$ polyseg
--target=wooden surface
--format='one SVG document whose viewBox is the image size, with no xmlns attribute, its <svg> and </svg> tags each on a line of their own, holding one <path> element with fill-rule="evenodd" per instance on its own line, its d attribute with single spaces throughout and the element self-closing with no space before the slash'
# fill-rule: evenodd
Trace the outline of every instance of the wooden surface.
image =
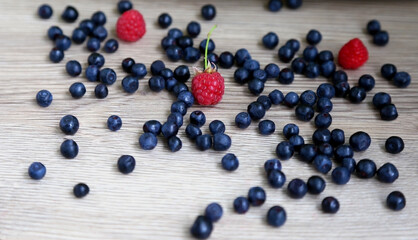
<svg viewBox="0 0 418 240">
<path fill-rule="evenodd" d="M 84 77 L 72 78 L 65 73 L 64 66 L 67 61 L 73 59 L 80 61 L 85 68 L 88 53 L 84 46 L 72 45 L 61 64 L 52 64 L 47 57 L 52 45 L 45 35 L 50 25 L 58 25 L 69 35 L 76 24 L 63 23 L 59 16 L 69 1 L 50 1 L 55 13 L 50 20 L 40 20 L 36 14 L 37 7 L 44 1 L 13 1 L 1 0 L 0 6 L 0 110 L 2 117 L 0 124 L 0 240 L 21 239 L 190 239 L 189 228 L 197 215 L 202 213 L 207 204 L 215 201 L 221 203 L 224 209 L 224 216 L 214 227 L 212 239 L 418 239 L 417 127 L 418 27 L 418 1 L 306 1 L 300 10 L 294 12 L 284 7 L 280 13 L 267 12 L 262 1 L 211 1 L 216 5 L 218 13 L 214 21 L 209 22 L 201 20 L 200 9 L 204 2 L 192 1 L 134 1 L 134 6 L 142 12 L 147 23 L 147 33 L 141 41 L 132 44 L 122 43 L 115 54 L 105 54 L 106 67 L 115 68 L 119 80 L 109 88 L 110 94 L 105 100 L 95 99 L 93 92 L 95 84 L 87 81 Z M 152 93 L 147 86 L 148 76 L 140 82 L 139 92 L 131 95 L 123 93 L 120 82 L 124 75 L 120 66 L 121 60 L 128 56 L 149 66 L 155 59 L 163 59 L 171 69 L 182 63 L 169 62 L 158 44 L 167 31 L 157 28 L 156 19 L 161 12 L 169 12 L 174 20 L 172 26 L 184 29 L 190 20 L 198 20 L 205 34 L 216 22 L 218 27 L 213 34 L 217 54 L 246 47 L 263 67 L 270 62 L 277 63 L 282 68 L 288 65 L 278 61 L 276 51 L 265 50 L 260 43 L 261 36 L 271 30 L 280 36 L 280 46 L 291 37 L 302 41 L 309 29 L 315 28 L 321 31 L 323 39 L 317 48 L 333 50 L 335 56 L 342 44 L 355 37 L 362 39 L 370 51 L 370 58 L 366 65 L 356 71 L 348 71 L 350 84 L 354 85 L 362 74 L 372 74 L 376 79 L 376 85 L 362 104 L 351 104 L 345 99 L 334 99 L 333 122 L 331 128 L 343 128 L 347 138 L 356 131 L 367 131 L 373 139 L 368 151 L 355 154 L 355 159 L 372 158 L 379 166 L 390 161 L 396 165 L 400 173 L 399 179 L 393 184 L 382 184 L 375 179 L 361 180 L 354 176 L 346 186 L 337 186 L 331 182 L 329 174 L 325 176 L 328 186 L 320 196 L 307 195 L 301 200 L 289 199 L 284 189 L 275 190 L 268 186 L 262 166 L 267 159 L 274 158 L 277 143 L 284 140 L 280 130 L 286 124 L 293 121 L 300 126 L 302 136 L 309 141 L 314 128 L 312 123 L 304 123 L 295 119 L 293 110 L 274 105 L 265 117 L 274 121 L 277 127 L 276 134 L 260 137 L 255 123 L 246 130 L 239 130 L 233 125 L 234 116 L 255 99 L 244 86 L 237 85 L 232 78 L 235 68 L 219 70 L 225 78 L 226 91 L 223 101 L 215 107 L 193 106 L 190 111 L 200 109 L 205 112 L 208 122 L 217 119 L 224 121 L 233 144 L 229 151 L 236 154 L 240 160 L 240 168 L 232 174 L 221 169 L 220 160 L 225 153 L 212 151 L 199 152 L 185 136 L 183 127 L 179 132 L 184 145 L 180 152 L 169 153 L 162 139 L 153 151 L 145 151 L 139 148 L 138 141 L 144 122 L 151 119 L 164 121 L 174 98 L 166 92 Z M 115 36 L 114 28 L 117 18 L 116 1 L 70 1 L 80 12 L 79 20 L 89 17 L 96 10 L 104 10 L 109 21 L 106 25 L 111 37 Z M 261 207 L 252 207 L 245 216 L 233 213 L 232 202 L 236 197 L 247 194 L 249 188 L 257 185 L 265 187 L 268 201 Z M 371 104 L 372 95 L 380 91 L 390 92 L 399 112 L 399 119 L 389 122 L 383 122 Z M 412 75 L 412 84 L 406 89 L 398 89 L 379 76 L 379 67 L 389 61 Z M 293 85 L 282 85 L 273 80 L 266 83 L 265 94 L 276 88 L 286 93 L 292 91 L 299 93 L 307 89 L 315 90 L 320 83 L 326 82 L 325 78 L 309 79 L 297 74 Z M 390 33 L 390 43 L 385 47 L 374 47 L 364 29 L 369 19 L 379 18 L 383 28 Z M 309 176 L 319 173 L 294 157 L 288 161 L 283 161 L 283 168 L 288 180 L 298 177 L 307 180 Z M 288 218 L 284 226 L 276 229 L 267 225 L 265 219 L 267 210 L 274 205 L 281 205 L 286 209 Z M 60 132 L 58 125 L 60 118 L 67 114 L 74 114 L 80 121 L 80 129 L 75 136 L 66 136 Z M 385 198 L 393 190 L 400 190 L 406 195 L 407 205 L 403 211 L 396 212 L 386 209 Z M 66 160 L 59 153 L 60 143 L 67 138 L 76 139 L 81 151 L 75 160 Z M 118 172 L 115 165 L 119 155 L 131 154 L 137 159 L 137 166 L 133 174 L 123 175 Z M 406 149 L 398 155 L 390 155 L 384 151 L 384 141 L 393 134 L 404 138 Z M 338 197 L 341 207 L 337 215 L 325 215 L 320 210 L 320 200 L 329 195 Z M 44 179 L 35 182 L 27 176 L 27 169 L 32 161 L 41 161 L 47 166 L 47 173 Z M 54 101 L 49 108 L 40 108 L 34 100 L 37 90 L 48 89 L 54 94 Z M 80 80 L 87 86 L 87 94 L 80 100 L 73 100 L 68 92 L 69 84 Z M 72 187 L 79 182 L 87 182 L 92 192 L 83 199 L 76 199 L 72 194 Z M 123 128 L 117 132 L 110 132 L 106 127 L 106 119 L 114 113 L 123 118 Z M 194 42 L 200 42 L 206 35 L 202 34 Z M 208 123 L 202 128 L 207 132 Z"/>
</svg>

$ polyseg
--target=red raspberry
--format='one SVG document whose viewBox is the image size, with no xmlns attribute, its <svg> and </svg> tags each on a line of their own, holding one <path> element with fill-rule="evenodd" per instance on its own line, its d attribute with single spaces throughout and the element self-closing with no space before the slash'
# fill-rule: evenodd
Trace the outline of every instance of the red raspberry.
<svg viewBox="0 0 418 240">
<path fill-rule="evenodd" d="M 116 30 L 118 38 L 122 40 L 130 42 L 134 42 L 138 40 L 145 34 L 146 30 L 146 26 L 145 22 L 141 13 L 136 10 L 131 10 L 124 12 L 119 18 L 116 25 Z"/>
<path fill-rule="evenodd" d="M 343 67 L 345 69 L 356 69 L 362 66 L 368 59 L 368 51 L 360 39 L 356 38 L 354 38 L 347 43 L 341 48 L 339 52 L 338 59 L 339 65 Z"/>
<path fill-rule="evenodd" d="M 224 80 L 220 73 L 216 72 L 206 71 L 208 72 L 198 73 L 196 75 L 192 81 L 192 92 L 197 102 L 201 105 L 214 105 L 220 102 L 224 93 Z"/>
</svg>

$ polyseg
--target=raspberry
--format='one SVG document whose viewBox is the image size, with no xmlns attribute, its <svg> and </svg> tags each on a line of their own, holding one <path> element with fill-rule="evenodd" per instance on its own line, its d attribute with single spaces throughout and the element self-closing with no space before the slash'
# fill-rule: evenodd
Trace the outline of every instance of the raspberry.
<svg viewBox="0 0 418 240">
<path fill-rule="evenodd" d="M 368 59 L 368 51 L 360 39 L 356 38 L 354 38 L 347 43 L 340 49 L 338 59 L 339 65 L 343 67 L 345 69 L 356 69 L 362 66 Z"/>
<path fill-rule="evenodd" d="M 199 73 L 193 78 L 192 83 L 192 92 L 197 102 L 201 105 L 214 105 L 220 102 L 224 93 L 224 80 L 220 73 L 216 72 L 202 72 L 204 73 Z"/>
<path fill-rule="evenodd" d="M 146 31 L 146 27 L 145 22 L 141 13 L 136 10 L 131 10 L 124 12 L 119 18 L 116 25 L 116 30 L 118 38 L 122 40 L 130 42 L 134 42 L 138 40 L 144 35 Z"/>
</svg>

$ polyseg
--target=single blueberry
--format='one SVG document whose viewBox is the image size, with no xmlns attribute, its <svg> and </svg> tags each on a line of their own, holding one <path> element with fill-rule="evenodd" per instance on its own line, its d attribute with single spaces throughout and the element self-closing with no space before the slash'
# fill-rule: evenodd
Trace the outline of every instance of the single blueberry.
<svg viewBox="0 0 418 240">
<path fill-rule="evenodd" d="M 298 97 L 297 93 L 293 92 L 290 92 L 286 94 L 284 99 L 283 104 L 288 107 L 291 108 L 295 107 L 298 103 L 299 101 L 299 95 Z"/>
<path fill-rule="evenodd" d="M 189 35 L 189 36 L 193 37 L 193 38 L 198 36 L 200 34 L 201 28 L 199 23 L 195 21 L 191 21 L 187 26 L 187 32 Z"/>
<path fill-rule="evenodd" d="M 251 56 L 247 49 L 243 48 L 237 50 L 234 57 L 235 59 L 236 64 L 239 66 L 243 66 L 244 62 L 247 60 L 251 59 Z"/>
<path fill-rule="evenodd" d="M 331 131 L 331 135 L 330 144 L 334 147 L 336 147 L 341 145 L 345 143 L 345 134 L 343 130 L 339 129 L 334 129 Z"/>
<path fill-rule="evenodd" d="M 86 92 L 86 89 L 84 84 L 80 82 L 75 82 L 70 86 L 69 91 L 72 97 L 78 99 L 82 97 L 83 97 Z"/>
<path fill-rule="evenodd" d="M 395 154 L 402 152 L 404 148 L 404 143 L 403 139 L 397 136 L 392 136 L 388 138 L 385 143 L 385 147 L 386 151 L 390 153 Z"/>
<path fill-rule="evenodd" d="M 167 122 L 175 123 L 179 129 L 183 124 L 183 115 L 182 115 L 178 112 L 173 112 L 175 113 L 170 113 L 168 117 L 167 118 Z"/>
<path fill-rule="evenodd" d="M 301 160 L 307 163 L 311 163 L 316 156 L 317 154 L 317 148 L 312 144 L 306 144 L 302 145 L 299 152 Z"/>
<path fill-rule="evenodd" d="M 322 35 L 321 34 L 318 30 L 314 29 L 313 29 L 309 31 L 306 36 L 306 39 L 309 44 L 314 45 L 318 44 L 322 39 Z"/>
<path fill-rule="evenodd" d="M 348 77 L 345 71 L 341 70 L 337 70 L 339 71 L 335 71 L 332 76 L 332 81 L 334 85 L 338 84 L 340 82 L 346 82 L 348 81 Z"/>
<path fill-rule="evenodd" d="M 217 133 L 213 135 L 213 149 L 216 151 L 225 151 L 229 149 L 231 145 L 231 138 L 227 135 L 223 133 Z"/>
<path fill-rule="evenodd" d="M 144 132 L 148 132 L 152 133 L 157 136 L 161 133 L 161 130 L 162 126 L 160 122 L 156 120 L 150 120 L 146 122 L 145 122 L 143 126 L 143 130 Z"/>
<path fill-rule="evenodd" d="M 315 126 L 318 128 L 328 128 L 332 123 L 332 116 L 328 113 L 319 113 L 315 118 Z"/>
<path fill-rule="evenodd" d="M 76 21 L 79 15 L 77 10 L 72 6 L 67 6 L 63 12 L 61 16 L 61 17 L 65 22 L 72 23 Z"/>
<path fill-rule="evenodd" d="M 103 26 L 97 26 L 93 29 L 92 36 L 93 37 L 97 39 L 101 42 L 105 40 L 107 38 L 108 34 L 108 33 L 105 27 Z"/>
<path fill-rule="evenodd" d="M 78 184 L 74 186 L 73 190 L 73 194 L 78 198 L 82 198 L 86 196 L 89 192 L 89 186 L 84 183 L 78 183 Z"/>
<path fill-rule="evenodd" d="M 150 72 L 151 70 L 152 75 L 159 75 L 162 69 L 166 68 L 164 62 L 160 60 L 157 60 L 153 62 L 150 67 Z M 134 62 L 132 65 L 135 64 Z"/>
<path fill-rule="evenodd" d="M 95 87 L 95 91 L 94 91 L 96 98 L 101 99 L 103 99 L 107 97 L 108 93 L 108 89 L 106 85 L 104 84 L 99 84 Z"/>
<path fill-rule="evenodd" d="M 93 12 L 91 19 L 97 26 L 101 26 L 105 24 L 107 20 L 106 16 L 102 11 L 98 11 L 94 13 Z"/>
<path fill-rule="evenodd" d="M 280 90 L 276 89 L 274 90 L 273 91 L 269 93 L 268 97 L 270 98 L 271 102 L 271 103 L 276 105 L 282 103 L 284 100 L 284 96 L 282 92 Z"/>
<path fill-rule="evenodd" d="M 204 134 L 196 137 L 196 145 L 199 150 L 204 151 L 210 149 L 212 146 L 212 136 L 208 134 Z"/>
<path fill-rule="evenodd" d="M 345 158 L 352 158 L 354 154 L 354 152 L 351 146 L 347 145 L 341 145 L 337 147 L 336 147 L 334 151 L 334 157 L 336 161 L 340 162 Z"/>
<path fill-rule="evenodd" d="M 387 31 L 380 31 L 373 35 L 373 43 L 378 46 L 386 46 L 389 41 L 389 35 Z"/>
<path fill-rule="evenodd" d="M 71 38 L 74 43 L 79 44 L 83 43 L 86 40 L 87 36 L 83 29 L 81 28 L 75 28 L 72 33 L 72 37 Z"/>
<path fill-rule="evenodd" d="M 112 53 L 116 52 L 119 46 L 119 44 L 117 40 L 113 39 L 110 39 L 106 41 L 104 46 L 103 49 L 104 51 L 108 53 Z"/>
<path fill-rule="evenodd" d="M 254 71 L 260 69 L 260 65 L 258 61 L 253 59 L 248 59 L 246 60 L 245 61 L 243 67 L 252 73 Z"/>
<path fill-rule="evenodd" d="M 132 3 L 128 0 L 122 0 L 120 1 L 119 1 L 117 6 L 118 8 L 119 13 L 122 14 L 127 11 L 132 9 L 133 7 Z"/>
<path fill-rule="evenodd" d="M 165 82 L 163 77 L 159 76 L 153 76 L 149 79 L 148 83 L 149 87 L 152 90 L 150 91 L 158 92 L 162 91 L 165 87 Z"/>
<path fill-rule="evenodd" d="M 338 212 L 339 208 L 339 203 L 337 199 L 331 196 L 329 197 L 324 198 L 321 204 L 322 209 L 324 213 L 333 213 L 331 214 Z"/>
<path fill-rule="evenodd" d="M 389 63 L 382 65 L 382 66 L 380 70 L 381 74 L 384 78 L 388 80 L 392 80 L 392 79 L 395 75 L 397 73 L 397 69 L 395 65 Z"/>
<path fill-rule="evenodd" d="M 94 22 L 92 20 L 88 19 L 85 19 L 80 22 L 79 27 L 83 30 L 86 35 L 91 35 L 92 32 L 95 26 Z"/>
<path fill-rule="evenodd" d="M 282 131 L 284 136 L 288 139 L 292 136 L 300 134 L 299 133 L 299 128 L 296 124 L 290 123 L 289 123 L 284 126 Z"/>
<path fill-rule="evenodd" d="M 317 94 L 318 98 L 325 97 L 330 99 L 334 97 L 335 95 L 335 90 L 334 86 L 328 83 L 324 83 L 320 85 L 319 85 L 317 89 Z"/>
<path fill-rule="evenodd" d="M 367 25 L 367 32 L 372 35 L 374 35 L 379 32 L 380 32 L 381 26 L 380 27 L 380 22 L 378 20 L 372 19 L 374 20 L 370 20 Z"/>
<path fill-rule="evenodd" d="M 277 12 L 278 11 L 282 8 L 283 4 L 282 0 L 270 0 L 268 3 L 268 9 L 273 12 Z"/>
<path fill-rule="evenodd" d="M 398 72 L 394 75 L 393 80 L 394 85 L 398 87 L 399 88 L 405 88 L 409 86 L 411 82 L 411 76 L 406 72 Z"/>
<path fill-rule="evenodd" d="M 358 83 L 359 87 L 362 87 L 366 92 L 370 91 L 374 88 L 375 84 L 375 80 L 371 75 L 367 74 L 366 74 L 364 75 L 363 75 L 359 78 Z"/>
<path fill-rule="evenodd" d="M 377 174 L 376 174 L 379 181 L 386 183 L 392 183 L 399 177 L 399 173 L 396 167 L 391 163 L 386 163 L 380 167 L 377 171 Z"/>
<path fill-rule="evenodd" d="M 399 191 L 393 191 L 387 196 L 386 203 L 388 207 L 389 208 L 396 211 L 402 210 L 405 206 L 406 204 L 406 200 L 404 194 Z"/>
<path fill-rule="evenodd" d="M 359 178 L 372 178 L 376 173 L 376 165 L 373 160 L 367 159 L 363 159 L 359 161 L 356 166 L 356 173 Z"/>
<path fill-rule="evenodd" d="M 349 94 L 350 90 L 350 86 L 348 82 L 340 82 L 335 85 L 334 84 L 335 92 L 335 96 L 338 97 L 344 97 Z"/>
<path fill-rule="evenodd" d="M 109 68 L 105 68 L 100 71 L 100 80 L 103 84 L 110 85 L 114 84 L 116 82 L 117 78 L 117 76 L 114 70 Z"/>
<path fill-rule="evenodd" d="M 327 129 L 316 129 L 312 136 L 313 143 L 317 145 L 324 143 L 326 143 L 330 142 L 331 136 L 331 132 Z"/>
<path fill-rule="evenodd" d="M 47 107 L 52 103 L 53 99 L 53 95 L 47 90 L 41 90 L 37 93 L 36 98 L 36 100 L 39 106 L 43 107 Z"/>
<path fill-rule="evenodd" d="M 267 160 L 264 164 L 264 168 L 267 174 L 272 171 L 275 170 L 279 171 L 282 170 L 282 165 L 279 159 L 269 159 L 271 160 Z"/>
<path fill-rule="evenodd" d="M 332 61 L 328 61 L 324 62 L 319 66 L 320 70 L 320 72 L 324 77 L 328 78 L 332 76 L 336 69 L 336 66 L 334 62 Z"/>
<path fill-rule="evenodd" d="M 79 149 L 77 144 L 74 140 L 68 139 L 61 144 L 60 149 L 61 154 L 66 158 L 71 159 L 75 158 L 78 155 Z"/>
<path fill-rule="evenodd" d="M 155 148 L 158 142 L 158 140 L 156 136 L 152 133 L 150 132 L 146 132 L 142 134 L 139 139 L 139 144 L 142 149 L 147 150 L 151 150 Z"/>
<path fill-rule="evenodd" d="M 218 203 L 215 202 L 208 205 L 205 210 L 205 215 L 209 220 L 213 222 L 217 222 L 222 216 L 223 215 L 223 211 L 222 206 Z"/>
<path fill-rule="evenodd" d="M 62 132 L 68 135 L 73 135 L 78 131 L 79 127 L 79 122 L 77 118 L 75 116 L 71 115 L 65 115 L 65 116 L 61 118 L 59 125 Z"/>
<path fill-rule="evenodd" d="M 177 112 L 184 116 L 187 112 L 187 107 L 186 103 L 185 103 L 182 101 L 178 101 L 174 102 L 171 106 L 171 113 L 173 113 Z"/>
<path fill-rule="evenodd" d="M 69 49 L 71 45 L 71 39 L 67 36 L 63 35 L 59 35 L 55 40 L 55 47 L 60 50 L 63 51 L 65 51 Z"/>
<path fill-rule="evenodd" d="M 283 207 L 279 206 L 272 206 L 268 211 L 267 216 L 267 220 L 268 224 L 274 227 L 279 227 L 283 225 L 285 223 L 286 219 L 286 212 Z"/>
<path fill-rule="evenodd" d="M 171 25 L 172 21 L 172 17 L 167 13 L 163 13 L 159 15 L 158 19 L 158 23 L 161 28 L 165 29 L 169 27 Z"/>
<path fill-rule="evenodd" d="M 333 53 L 331 51 L 327 50 L 324 50 L 319 53 L 318 58 L 319 63 L 323 63 L 331 61 L 332 63 L 334 59 Z"/>
<path fill-rule="evenodd" d="M 88 61 L 88 65 L 94 65 L 100 68 L 105 64 L 105 59 L 103 55 L 99 53 L 91 53 L 88 58 L 87 61 Z"/>
<path fill-rule="evenodd" d="M 293 147 L 296 151 L 299 151 L 300 149 L 304 144 L 304 140 L 302 136 L 298 135 L 294 135 L 289 138 L 289 142 Z"/>
<path fill-rule="evenodd" d="M 135 63 L 131 68 L 131 72 L 132 76 L 137 78 L 140 79 L 141 79 L 147 75 L 147 69 L 145 65 L 141 63 Z"/>
<path fill-rule="evenodd" d="M 264 70 L 260 69 L 256 70 L 255 70 L 252 75 L 253 75 L 253 78 L 258 79 L 264 82 L 264 84 L 267 80 L 267 74 Z"/>
<path fill-rule="evenodd" d="M 398 114 L 396 106 L 393 104 L 388 104 L 384 106 L 380 109 L 380 115 L 382 120 L 388 121 L 395 120 L 398 116 Z"/>
<path fill-rule="evenodd" d="M 251 93 L 256 96 L 262 93 L 264 89 L 264 82 L 258 79 L 255 78 L 248 82 L 248 88 Z"/>
<path fill-rule="evenodd" d="M 208 43 L 208 47 L 207 50 L 208 54 L 213 52 L 214 51 L 216 46 L 213 40 L 211 38 Z M 201 41 L 199 45 L 199 49 L 202 54 L 205 54 L 206 48 L 207 39 L 205 39 Z"/>
<path fill-rule="evenodd" d="M 235 171 L 239 166 L 239 161 L 235 154 L 230 153 L 226 153 L 228 154 L 224 155 L 221 161 L 221 162 L 223 169 L 227 170 L 228 171 Z"/>
<path fill-rule="evenodd" d="M 260 103 L 256 101 L 251 103 L 250 103 L 247 108 L 247 111 L 250 116 L 252 120 L 258 120 L 264 117 L 265 115 L 266 110 L 265 110 L 263 105 Z"/>
<path fill-rule="evenodd" d="M 263 120 L 259 122 L 258 129 L 261 135 L 270 135 L 274 133 L 275 129 L 275 125 L 273 121 L 269 120 Z"/>
<path fill-rule="evenodd" d="M 139 87 L 139 82 L 137 78 L 132 76 L 125 76 L 127 77 L 123 78 L 122 82 L 121 82 L 123 90 L 127 93 L 133 93 L 137 91 Z"/>
<path fill-rule="evenodd" d="M 349 100 L 353 103 L 359 103 L 363 101 L 366 97 L 366 93 L 367 94 L 364 88 L 355 86 L 351 88 L 348 94 Z"/>
<path fill-rule="evenodd" d="M 88 41 L 87 40 L 87 44 L 86 46 L 89 51 L 92 52 L 98 51 L 100 48 L 100 40 L 94 37 L 90 37 Z"/>
<path fill-rule="evenodd" d="M 183 56 L 183 51 L 180 47 L 176 46 L 171 46 L 166 49 L 166 54 L 168 58 L 172 61 L 176 61 L 180 60 Z"/>
<path fill-rule="evenodd" d="M 55 41 L 57 37 L 61 36 L 62 34 L 63 36 L 63 31 L 57 26 L 52 26 L 48 29 L 47 34 L 49 39 L 53 41 Z"/>
<path fill-rule="evenodd" d="M 303 104 L 299 104 L 295 109 L 295 114 L 298 120 L 304 121 L 306 122 L 311 120 L 314 116 L 314 111 L 313 107 L 312 107 L 308 105 Z"/>
<path fill-rule="evenodd" d="M 303 0 L 286 0 L 286 5 L 291 9 L 297 9 L 301 7 L 302 6 Z"/>
<path fill-rule="evenodd" d="M 350 173 L 353 173 L 354 172 L 356 167 L 356 163 L 355 159 L 351 158 L 345 158 L 343 159 L 342 159 L 341 163 L 342 167 L 344 167 L 348 169 Z"/>
<path fill-rule="evenodd" d="M 322 177 L 314 175 L 315 176 L 312 176 L 308 179 L 307 184 L 308 192 L 311 194 L 315 194 L 315 195 L 319 194 L 323 192 L 326 186 L 326 182 L 325 181 Z"/>
<path fill-rule="evenodd" d="M 317 63 L 313 62 L 309 62 L 306 66 L 304 70 L 304 75 L 309 78 L 315 78 L 319 76 L 321 72 L 320 66 Z"/>
<path fill-rule="evenodd" d="M 287 187 L 288 192 L 290 197 L 297 199 L 303 198 L 306 194 L 308 190 L 307 185 L 304 181 L 298 178 L 295 178 L 290 181 Z"/>
<path fill-rule="evenodd" d="M 268 172 L 268 181 L 271 187 L 276 188 L 281 188 L 284 184 L 286 181 L 286 177 L 284 173 L 282 171 L 278 170 L 272 170 Z"/>
<path fill-rule="evenodd" d="M 53 14 L 53 10 L 50 5 L 46 4 L 41 5 L 38 9 L 38 14 L 40 18 L 45 19 L 49 19 Z"/>
<path fill-rule="evenodd" d="M 293 156 L 294 152 L 294 147 L 287 141 L 283 141 L 278 144 L 276 148 L 276 154 L 280 160 L 287 160 L 291 158 Z"/>
<path fill-rule="evenodd" d="M 318 99 L 316 106 L 316 110 L 321 113 L 327 113 L 331 112 L 332 108 L 333 108 L 333 104 L 330 99 L 325 97 L 322 97 Z"/>
<path fill-rule="evenodd" d="M 305 60 L 308 62 L 315 61 L 318 55 L 318 51 L 316 47 L 312 46 L 308 46 L 304 49 L 303 54 L 304 61 Z"/>
<path fill-rule="evenodd" d="M 235 118 L 235 125 L 239 128 L 244 129 L 248 127 L 251 123 L 251 119 L 250 115 L 246 112 L 241 112 L 237 114 Z"/>
<path fill-rule="evenodd" d="M 364 151 L 368 149 L 371 143 L 371 139 L 369 135 L 365 132 L 361 131 L 359 131 L 350 136 L 349 143 L 353 150 L 358 152 L 360 151 Z"/>
<path fill-rule="evenodd" d="M 270 32 L 263 36 L 262 41 L 263 45 L 267 48 L 269 49 L 273 49 L 278 45 L 279 41 L 279 39 L 276 33 L 272 32 Z"/>
<path fill-rule="evenodd" d="M 270 98 L 268 96 L 264 95 L 257 97 L 257 102 L 261 103 L 266 111 L 270 109 L 272 104 Z"/>
<path fill-rule="evenodd" d="M 233 206 L 235 211 L 240 214 L 245 214 L 248 210 L 250 206 L 250 204 L 247 198 L 241 196 L 241 197 L 236 198 L 233 203 Z"/>
<path fill-rule="evenodd" d="M 292 70 L 288 68 L 283 68 L 280 72 L 279 74 L 278 81 L 283 84 L 291 84 L 293 82 L 294 78 L 294 74 Z"/>
<path fill-rule="evenodd" d="M 331 177 L 332 175 L 332 179 L 334 182 L 335 183 L 339 185 L 343 185 L 349 182 L 351 174 L 349 170 L 350 169 L 348 169 L 344 167 L 336 167 L 332 172 Z"/>
<path fill-rule="evenodd" d="M 263 188 L 258 186 L 254 187 L 251 187 L 249 190 L 248 195 L 248 199 L 249 203 L 253 206 L 259 206 L 263 205 L 266 199 L 266 194 Z"/>
<path fill-rule="evenodd" d="M 266 65 L 264 69 L 265 73 L 266 71 L 267 77 L 268 78 L 277 78 L 279 76 L 280 70 L 279 66 L 277 64 L 271 63 L 267 65 Z"/>
<path fill-rule="evenodd" d="M 213 229 L 213 225 L 211 220 L 205 216 L 198 216 L 194 222 L 190 230 L 192 236 L 199 239 L 205 239 L 209 238 Z"/>
<path fill-rule="evenodd" d="M 28 173 L 31 178 L 36 180 L 40 180 L 41 179 L 45 176 L 46 172 L 46 167 L 40 162 L 33 162 L 29 167 L 28 169 Z"/>
<path fill-rule="evenodd" d="M 300 48 L 300 42 L 298 40 L 294 39 L 289 39 L 286 43 L 285 45 L 291 48 L 295 54 Z"/>
<path fill-rule="evenodd" d="M 293 58 L 295 53 L 289 46 L 285 45 L 281 46 L 278 51 L 278 56 L 281 61 L 285 63 L 289 63 Z"/>
<path fill-rule="evenodd" d="M 112 115 L 108 118 L 107 123 L 108 129 L 112 131 L 118 131 L 122 126 L 122 120 L 119 116 L 115 115 Z"/>
<path fill-rule="evenodd" d="M 179 151 L 182 147 L 182 143 L 181 139 L 176 136 L 173 136 L 168 139 L 168 146 L 171 152 L 175 152 Z"/>
<path fill-rule="evenodd" d="M 315 168 L 315 169 L 324 174 L 328 173 L 331 170 L 332 166 L 332 162 L 328 156 L 319 154 L 321 155 L 319 155 L 315 156 L 314 161 L 313 159 L 313 164 Z"/>
<path fill-rule="evenodd" d="M 206 4 L 208 5 L 204 5 L 201 9 L 201 13 L 202 17 L 206 20 L 211 20 L 215 18 L 216 14 L 216 10 L 215 6 L 211 4 Z"/>
<path fill-rule="evenodd" d="M 175 67 L 174 74 L 174 78 L 178 80 L 178 81 L 185 82 L 190 78 L 190 72 L 188 66 L 184 65 L 181 65 L 176 68 Z"/>
<path fill-rule="evenodd" d="M 300 103 L 303 104 L 311 106 L 315 105 L 316 101 L 317 101 L 317 97 L 315 92 L 311 90 L 305 90 L 300 96 Z"/>
<path fill-rule="evenodd" d="M 128 174 L 132 172 L 134 170 L 136 163 L 136 162 L 134 157 L 129 155 L 123 155 L 118 159 L 117 166 L 120 172 L 124 174 Z"/>
</svg>

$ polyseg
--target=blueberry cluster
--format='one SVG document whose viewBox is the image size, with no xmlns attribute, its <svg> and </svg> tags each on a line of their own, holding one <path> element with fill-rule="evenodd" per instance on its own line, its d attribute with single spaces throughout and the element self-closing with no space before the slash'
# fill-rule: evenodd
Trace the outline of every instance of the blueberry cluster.
<svg viewBox="0 0 418 240">
<path fill-rule="evenodd" d="M 374 19 L 375 20 L 370 20 L 367 25 L 367 32 L 371 35 L 373 36 L 373 43 L 378 46 L 386 46 L 389 41 L 389 35 L 387 31 L 383 30 L 381 30 L 381 26 L 379 21 Z"/>
<path fill-rule="evenodd" d="M 267 8 L 268 6 L 269 11 L 273 12 L 277 12 L 280 11 L 283 6 L 284 5 L 282 0 L 269 0 L 268 3 Z M 290 9 L 297 9 L 301 7 L 303 2 L 303 0 L 285 0 L 286 6 Z"/>
<path fill-rule="evenodd" d="M 236 213 L 240 214 L 244 214 L 248 211 L 250 206 L 254 206 L 255 207 L 263 205 L 266 200 L 266 194 L 264 189 L 258 186 L 254 187 L 252 187 L 249 189 L 247 197 L 241 196 L 236 198 L 233 202 L 233 207 Z"/>
<path fill-rule="evenodd" d="M 214 223 L 220 220 L 223 214 L 223 210 L 222 206 L 218 203 L 215 202 L 208 205 L 205 210 L 205 214 L 203 215 L 198 216 L 195 220 L 190 230 L 191 234 L 196 238 L 201 239 L 206 239 L 210 236 L 212 231 L 213 231 L 213 223 Z"/>
<path fill-rule="evenodd" d="M 399 72 L 397 71 L 397 67 L 392 64 L 388 63 L 386 64 L 385 64 L 381 67 L 380 72 L 382 76 L 383 77 L 389 81 L 393 81 L 392 82 L 396 87 L 401 88 L 405 88 L 409 86 L 411 82 L 411 77 L 409 73 L 403 71 Z"/>
<path fill-rule="evenodd" d="M 372 102 L 375 108 L 379 110 L 381 119 L 386 121 L 390 121 L 395 120 L 398 116 L 397 108 L 396 108 L 395 104 L 392 103 L 392 99 L 390 95 L 388 93 L 384 92 L 379 92 L 374 95 Z"/>
</svg>

